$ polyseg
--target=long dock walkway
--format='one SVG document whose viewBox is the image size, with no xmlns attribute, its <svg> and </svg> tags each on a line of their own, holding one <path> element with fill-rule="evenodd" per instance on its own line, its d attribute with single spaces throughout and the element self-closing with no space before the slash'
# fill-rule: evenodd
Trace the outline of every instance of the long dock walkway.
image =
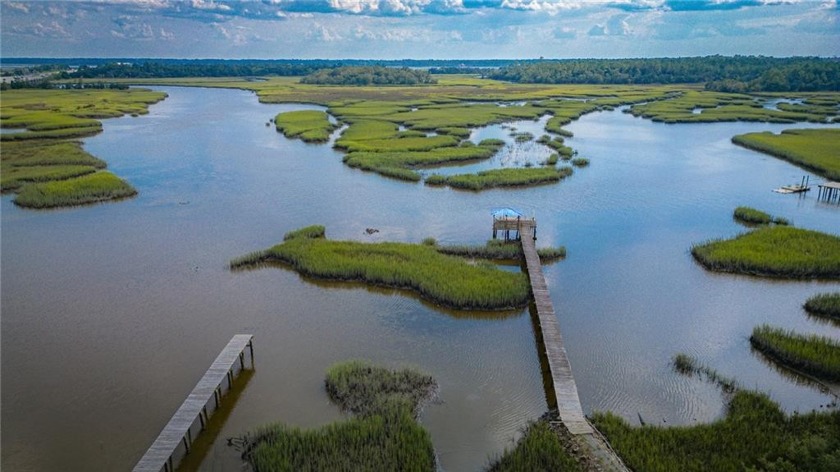
<svg viewBox="0 0 840 472">
<path fill-rule="evenodd" d="M 159 435 L 134 468 L 133 472 L 158 472 L 162 470 L 173 471 L 173 456 L 182 442 L 188 454 L 192 443 L 192 428 L 198 418 L 203 429 L 208 420 L 207 405 L 213 397 L 217 408 L 221 398 L 222 381 L 227 377 L 229 389 L 232 385 L 234 363 L 239 360 L 241 368 L 244 369 L 244 349 L 250 347 L 251 361 L 253 367 L 253 335 L 247 334 L 234 335 L 163 429 Z"/>
<path fill-rule="evenodd" d="M 530 237 L 531 221 L 522 221 L 521 243 L 525 257 L 536 308 L 552 379 L 560 418 L 571 434 L 592 434 L 593 430 L 587 421 L 582 411 L 577 389 L 565 348 L 553 306 L 541 267 L 541 263 L 535 247 L 534 239 Z"/>
<path fill-rule="evenodd" d="M 626 472 L 630 471 L 602 435 L 590 424 L 583 413 L 576 385 L 564 345 L 556 315 L 542 270 L 541 263 L 535 247 L 536 223 L 535 219 L 524 219 L 519 222 L 519 234 L 535 304 L 547 360 L 549 368 L 560 421 L 576 443 L 587 450 L 590 456 L 596 463 L 591 470 Z"/>
</svg>

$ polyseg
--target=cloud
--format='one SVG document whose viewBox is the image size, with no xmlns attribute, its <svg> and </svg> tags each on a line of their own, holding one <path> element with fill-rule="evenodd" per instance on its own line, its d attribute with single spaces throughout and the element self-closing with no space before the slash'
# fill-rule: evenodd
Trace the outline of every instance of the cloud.
<svg viewBox="0 0 840 472">
<path fill-rule="evenodd" d="M 577 32 L 573 28 L 565 27 L 558 27 L 553 30 L 553 37 L 557 39 L 571 39 L 577 37 Z"/>
</svg>

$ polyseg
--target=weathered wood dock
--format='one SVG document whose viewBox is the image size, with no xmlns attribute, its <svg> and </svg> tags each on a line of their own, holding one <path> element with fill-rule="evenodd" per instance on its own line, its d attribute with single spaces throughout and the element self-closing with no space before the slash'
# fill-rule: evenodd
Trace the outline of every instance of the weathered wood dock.
<svg viewBox="0 0 840 472">
<path fill-rule="evenodd" d="M 552 379 L 560 418 L 571 434 L 589 434 L 594 433 L 583 413 L 570 363 L 568 359 L 548 288 L 541 267 L 541 263 L 535 247 L 534 237 L 529 237 L 535 223 L 531 220 L 523 220 L 521 224 L 520 233 L 527 236 L 521 238 L 521 243 L 525 259 L 546 353 Z"/>
<path fill-rule="evenodd" d="M 592 458 L 597 462 L 597 470 L 625 472 L 629 470 L 602 435 L 588 422 L 582 410 L 577 388 L 561 334 L 559 324 L 541 267 L 541 263 L 535 247 L 536 233 L 536 219 L 520 219 L 518 231 L 525 259 L 535 305 L 545 358 L 548 364 L 560 421 L 576 443 L 587 450 Z"/>
<path fill-rule="evenodd" d="M 245 369 L 244 350 L 249 347 L 252 369 L 254 364 L 253 349 L 253 334 L 237 334 L 231 339 L 168 422 L 159 435 L 134 468 L 134 472 L 148 472 L 173 471 L 173 457 L 180 446 L 184 445 L 185 453 L 189 453 L 193 441 L 192 430 L 198 419 L 202 431 L 209 419 L 207 407 L 213 398 L 217 409 L 221 400 L 224 379 L 228 380 L 228 389 L 232 387 L 236 360 L 240 362 L 240 369 Z"/>
<path fill-rule="evenodd" d="M 818 200 L 824 200 L 828 202 L 840 202 L 840 182 L 833 182 L 829 181 L 818 185 L 819 189 L 818 194 Z"/>
</svg>

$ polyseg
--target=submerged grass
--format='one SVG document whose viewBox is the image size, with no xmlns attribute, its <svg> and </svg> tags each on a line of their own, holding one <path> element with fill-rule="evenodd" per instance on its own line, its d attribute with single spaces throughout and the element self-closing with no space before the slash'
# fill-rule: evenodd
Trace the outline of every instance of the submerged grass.
<svg viewBox="0 0 840 472">
<path fill-rule="evenodd" d="M 825 293 L 816 295 L 808 299 L 804 305 L 804 309 L 810 314 L 832 318 L 840 320 L 840 292 L 836 292 L 832 293 Z"/>
<path fill-rule="evenodd" d="M 275 118 L 275 125 L 277 130 L 282 133 L 288 138 L 299 138 L 305 142 L 320 143 L 328 141 L 331 133 L 337 126 L 329 121 L 329 117 L 326 112 L 314 110 L 302 110 L 280 113 Z"/>
<path fill-rule="evenodd" d="M 780 158 L 832 180 L 840 180 L 840 129 L 794 129 L 784 130 L 780 135 L 769 132 L 741 134 L 733 137 L 732 141 L 736 144 Z"/>
<path fill-rule="evenodd" d="M 102 171 L 66 180 L 29 184 L 23 187 L 13 201 L 19 206 L 28 208 L 41 209 L 89 204 L 130 197 L 136 195 L 136 190 L 122 179 L 107 171 Z"/>
<path fill-rule="evenodd" d="M 785 366 L 804 372 L 821 380 L 832 381 L 840 381 L 840 342 L 823 336 L 798 334 L 792 331 L 766 325 L 755 327 L 750 338 L 751 345 L 773 360 Z"/>
<path fill-rule="evenodd" d="M 523 307 L 528 303 L 528 283 L 524 274 L 506 272 L 487 265 L 471 265 L 464 259 L 439 253 L 435 247 L 423 244 L 391 243 L 379 243 L 373 244 L 350 241 L 331 241 L 326 239 L 300 236 L 291 238 L 263 252 L 254 253 L 232 261 L 231 268 L 236 269 L 274 261 L 288 264 L 301 274 L 312 277 L 343 281 L 357 281 L 375 285 L 410 290 L 424 298 L 447 307 L 468 310 L 499 310 Z"/>
<path fill-rule="evenodd" d="M 327 374 L 326 388 L 331 400 L 356 416 L 346 421 L 333 423 L 319 429 L 307 431 L 281 424 L 265 426 L 247 434 L 242 440 L 246 449 L 244 456 L 257 472 L 294 471 L 379 471 L 384 470 L 433 471 L 437 468 L 431 437 L 416 421 L 416 414 L 422 404 L 433 396 L 437 387 L 432 377 L 410 370 L 393 371 L 359 362 L 350 362 L 333 366 Z"/>
<path fill-rule="evenodd" d="M 739 206 L 734 211 L 733 218 L 737 221 L 753 225 L 766 225 L 771 224 L 788 225 L 789 221 L 780 217 L 773 217 L 772 215 L 756 209 L 744 206 Z"/>
<path fill-rule="evenodd" d="M 771 226 L 757 229 L 728 240 L 718 240 L 692 246 L 691 253 L 697 261 L 710 270 L 781 278 L 804 279 L 840 279 L 840 237 L 820 232 L 784 226 Z"/>
</svg>

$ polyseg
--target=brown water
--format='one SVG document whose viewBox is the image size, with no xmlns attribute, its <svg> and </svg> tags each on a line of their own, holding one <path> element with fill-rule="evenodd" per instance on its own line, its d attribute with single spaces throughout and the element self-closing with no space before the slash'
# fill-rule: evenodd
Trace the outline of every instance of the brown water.
<svg viewBox="0 0 840 472">
<path fill-rule="evenodd" d="M 46 212 L 20 211 L 4 196 L 2 204 L 2 470 L 130 470 L 233 333 L 254 333 L 257 370 L 245 384 L 201 467 L 205 470 L 239 469 L 237 456 L 224 439 L 273 420 L 310 428 L 342 418 L 323 392 L 323 373 L 333 363 L 358 357 L 391 366 L 413 366 L 433 374 L 441 386 L 440 403 L 428 406 L 420 420 L 431 433 L 443 470 L 476 470 L 509 445 L 524 424 L 540 415 L 546 406 L 531 322 L 527 311 L 491 315 L 447 312 L 396 291 L 311 282 L 281 268 L 231 273 L 226 264 L 233 257 L 278 243 L 286 231 L 310 224 L 326 224 L 328 237 L 337 239 L 419 241 L 430 235 L 444 243 L 479 243 L 491 236 L 490 208 L 510 205 L 538 218 L 538 245 L 566 245 L 570 257 L 545 269 L 585 411 L 612 410 L 630 420 L 684 424 L 713 420 L 722 413 L 723 399 L 713 387 L 675 374 L 669 364 L 673 354 L 685 351 L 745 385 L 766 391 L 789 411 L 818 409 L 831 397 L 779 373 L 750 351 L 748 337 L 754 325 L 765 322 L 838 338 L 838 328 L 808 319 L 800 305 L 813 293 L 840 290 L 840 283 L 774 281 L 708 273 L 694 263 L 687 249 L 693 243 L 744 231 L 730 219 L 734 206 L 749 205 L 792 220 L 798 226 L 840 234 L 840 208 L 805 197 L 773 194 L 770 189 L 799 180 L 804 172 L 784 162 L 733 146 L 728 138 L 742 132 L 786 128 L 767 124 L 663 125 L 615 112 L 589 115 L 567 127 L 576 135 L 568 142 L 593 164 L 555 186 L 469 193 L 400 182 L 348 168 L 330 147 L 287 140 L 264 124 L 279 111 L 303 108 L 299 105 L 262 105 L 251 93 L 227 90 L 164 88 L 171 96 L 143 117 L 105 120 L 103 134 L 86 140 L 86 148 L 138 188 L 139 197 L 125 202 Z M 509 130 L 496 127 L 480 131 L 483 137 L 509 137 Z M 514 124 L 522 132 L 534 124 Z M 381 231 L 368 237 L 368 226 Z"/>
</svg>

